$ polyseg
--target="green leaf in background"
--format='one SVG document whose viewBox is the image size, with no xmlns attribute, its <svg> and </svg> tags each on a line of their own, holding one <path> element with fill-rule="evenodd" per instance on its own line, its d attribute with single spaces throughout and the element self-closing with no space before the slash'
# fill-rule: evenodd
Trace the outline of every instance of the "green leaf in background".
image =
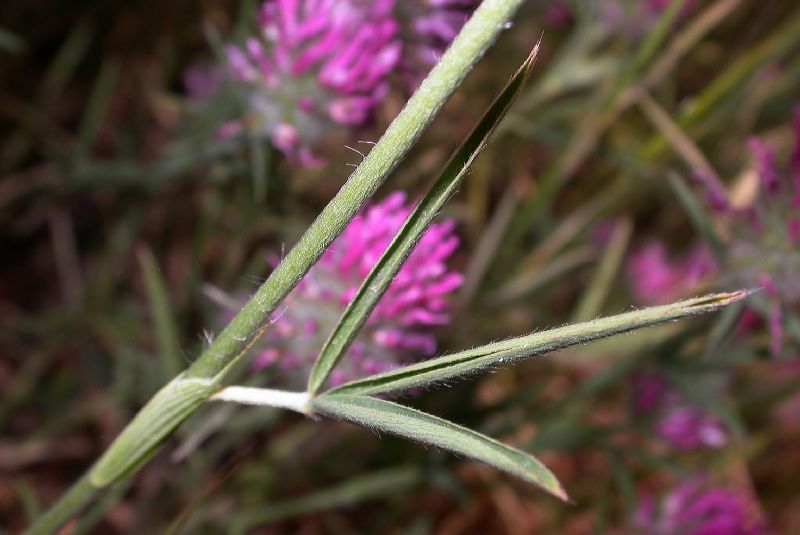
<svg viewBox="0 0 800 535">
<path fill-rule="evenodd" d="M 158 359 L 164 379 L 168 379 L 176 375 L 185 366 L 181 358 L 178 330 L 172 313 L 165 281 L 161 275 L 159 268 L 149 248 L 143 247 L 137 251 L 142 271 L 154 327 L 158 344 Z"/>
<path fill-rule="evenodd" d="M 302 496 L 275 503 L 259 504 L 234 515 L 231 524 L 231 533 L 244 534 L 254 527 L 301 515 L 350 506 L 398 493 L 406 492 L 423 482 L 426 476 L 418 466 L 406 466 L 382 470 L 357 476 L 340 484 Z"/>
<path fill-rule="evenodd" d="M 597 315 L 601 310 L 614 284 L 614 280 L 623 264 L 633 230 L 633 224 L 629 219 L 623 218 L 616 222 L 611 236 L 594 273 L 584 292 L 573 316 L 573 321 L 585 321 Z"/>
<path fill-rule="evenodd" d="M 263 202 L 266 198 L 269 184 L 269 167 L 270 163 L 271 149 L 263 140 L 252 134 L 249 134 L 247 139 L 249 148 L 250 172 L 252 176 L 253 193 L 256 199 Z"/>
<path fill-rule="evenodd" d="M 425 386 L 431 383 L 452 379 L 473 373 L 485 368 L 503 364 L 625 332 L 716 310 L 745 298 L 751 292 L 743 291 L 716 294 L 680 301 L 667 305 L 646 308 L 591 321 L 562 327 L 490 344 L 477 348 L 421 362 L 395 370 L 347 383 L 331 390 L 330 393 L 371 395 Z"/>
<path fill-rule="evenodd" d="M 105 118 L 120 77 L 120 68 L 119 63 L 113 60 L 106 60 L 103 64 L 98 75 L 82 118 L 78 138 L 78 145 L 75 151 L 79 159 L 84 158 L 89 159 L 102 127 L 102 123 Z"/>
<path fill-rule="evenodd" d="M 693 226 L 706 242 L 712 250 L 716 258 L 721 258 L 723 247 L 716 233 L 713 228 L 709 215 L 701 203 L 690 189 L 682 178 L 675 173 L 669 173 L 667 176 L 667 183 L 679 202 Z"/>
<path fill-rule="evenodd" d="M 25 40 L 16 34 L 4 28 L 0 27 L 0 51 L 4 52 L 17 53 L 23 51 L 26 45 Z"/>
<path fill-rule="evenodd" d="M 427 445 L 435 446 L 469 458 L 483 462 L 538 486 L 554 496 L 565 501 L 569 498 L 554 475 L 534 457 L 522 451 L 503 444 L 481 434 L 453 423 L 411 408 L 388 401 L 368 397 L 334 394 L 326 394 L 312 400 L 313 408 L 317 413 L 337 419 L 349 421 L 368 428 L 393 434 Z"/>
<path fill-rule="evenodd" d="M 637 75 L 651 60 L 657 52 L 661 50 L 667 38 L 687 0 L 677 0 L 669 3 L 667 7 L 660 15 L 656 24 L 651 31 L 647 34 L 646 38 L 636 52 L 633 58 L 628 62 L 620 76 L 618 84 L 618 90 L 623 90 L 632 84 Z"/>
<path fill-rule="evenodd" d="M 345 311 L 322 349 L 309 377 L 308 390 L 312 395 L 320 389 L 355 337 L 435 217 L 463 180 L 474 160 L 486 145 L 495 129 L 507 112 L 522 88 L 533 67 L 539 48 L 538 42 L 527 58 L 487 110 L 469 135 L 451 157 L 438 179 L 409 216 L 391 243 L 360 287 L 356 295 Z"/>
</svg>

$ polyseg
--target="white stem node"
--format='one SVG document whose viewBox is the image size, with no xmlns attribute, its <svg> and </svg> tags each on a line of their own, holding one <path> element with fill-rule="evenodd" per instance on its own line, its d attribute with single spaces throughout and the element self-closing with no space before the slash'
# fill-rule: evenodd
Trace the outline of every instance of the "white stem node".
<svg viewBox="0 0 800 535">
<path fill-rule="evenodd" d="M 310 395 L 306 392 L 295 392 L 271 389 L 240 386 L 229 386 L 212 395 L 209 400 L 233 402 L 248 405 L 267 406 L 292 410 L 305 415 L 312 414 Z"/>
</svg>

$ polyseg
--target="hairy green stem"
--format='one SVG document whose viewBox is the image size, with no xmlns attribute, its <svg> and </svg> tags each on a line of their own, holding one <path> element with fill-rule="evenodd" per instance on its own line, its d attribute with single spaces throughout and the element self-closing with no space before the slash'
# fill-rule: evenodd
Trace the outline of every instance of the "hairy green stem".
<svg viewBox="0 0 800 535">
<path fill-rule="evenodd" d="M 123 431 L 87 475 L 81 478 L 49 511 L 30 527 L 28 533 L 50 533 L 80 511 L 98 491 L 133 474 L 157 452 L 164 440 L 206 399 L 213 394 L 227 372 L 263 334 L 270 315 L 394 169 L 432 121 L 437 113 L 510 20 L 524 0 L 484 0 L 438 63 L 352 175 L 256 293 L 191 367 L 176 378 L 149 401 L 132 422 Z"/>
</svg>

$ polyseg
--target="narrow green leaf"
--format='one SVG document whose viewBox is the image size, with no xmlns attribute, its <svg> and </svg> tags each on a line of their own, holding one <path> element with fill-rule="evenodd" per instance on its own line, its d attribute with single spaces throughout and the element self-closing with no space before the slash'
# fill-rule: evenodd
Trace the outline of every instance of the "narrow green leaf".
<svg viewBox="0 0 800 535">
<path fill-rule="evenodd" d="M 142 271 L 154 327 L 158 344 L 159 361 L 165 380 L 174 376 L 183 368 L 183 362 L 180 356 L 180 349 L 178 331 L 171 309 L 165 282 L 159 271 L 157 264 L 149 248 L 143 247 L 137 251 Z"/>
<path fill-rule="evenodd" d="M 269 179 L 269 165 L 270 151 L 267 147 L 263 139 L 255 135 L 248 135 L 248 141 L 250 161 L 250 170 L 252 177 L 253 192 L 256 199 L 263 202 L 266 198 Z"/>
<path fill-rule="evenodd" d="M 81 157 L 87 157 L 91 155 L 103 122 L 116 87 L 120 72 L 120 66 L 116 61 L 106 60 L 103 64 L 96 80 L 84 112 L 78 136 L 78 145 L 75 150 Z"/>
<path fill-rule="evenodd" d="M 744 309 L 744 303 L 738 303 L 725 309 L 721 314 L 710 331 L 703 353 L 706 358 L 709 358 L 716 353 L 727 339 L 733 332 Z"/>
<path fill-rule="evenodd" d="M 453 154 L 437 180 L 408 217 L 389 246 L 362 284 L 353 300 L 346 309 L 322 349 L 309 377 L 308 390 L 312 395 L 320 389 L 351 343 L 435 217 L 461 183 L 473 161 L 486 145 L 495 129 L 507 112 L 524 85 L 535 61 L 539 46 L 538 42 L 527 58 L 498 95 L 468 136 Z"/>
<path fill-rule="evenodd" d="M 558 498 L 567 501 L 568 497 L 556 478 L 545 466 L 532 456 L 522 451 L 503 444 L 484 435 L 442 419 L 396 403 L 364 396 L 336 395 L 321 395 L 312 401 L 315 412 L 334 418 L 349 421 L 370 429 L 387 432 L 425 444 L 435 446 L 488 464 L 538 486 Z"/>
<path fill-rule="evenodd" d="M 691 223 L 709 245 L 717 258 L 721 257 L 723 251 L 723 247 L 713 227 L 706 211 L 702 205 L 680 176 L 672 172 L 667 175 L 667 184 L 668 184 L 680 203 Z"/>
<path fill-rule="evenodd" d="M 573 321 L 585 321 L 597 315 L 601 310 L 612 287 L 613 281 L 621 266 L 626 253 L 632 232 L 633 226 L 629 218 L 619 219 L 615 226 L 613 232 L 595 272 L 580 301 L 573 317 Z"/>
<path fill-rule="evenodd" d="M 628 517 L 632 517 L 636 511 L 636 485 L 633 477 L 631 473 L 625 465 L 618 450 L 609 448 L 606 452 L 611 464 L 611 471 L 614 482 L 618 490 L 621 502 Z"/>
<path fill-rule="evenodd" d="M 62 43 L 56 56 L 49 66 L 39 89 L 39 95 L 44 100 L 51 100 L 61 94 L 64 87 L 78 68 L 80 62 L 84 59 L 94 33 L 94 23 L 87 18 L 71 26 L 71 31 Z"/>
<path fill-rule="evenodd" d="M 395 370 L 347 383 L 331 390 L 329 393 L 371 395 L 419 387 L 435 382 L 447 380 L 474 373 L 487 367 L 505 364 L 537 355 L 641 328 L 713 311 L 749 296 L 749 291 L 743 291 L 715 294 L 681 301 L 666 305 L 646 308 L 591 321 L 562 327 L 490 344 L 477 348 L 421 362 Z"/>
</svg>

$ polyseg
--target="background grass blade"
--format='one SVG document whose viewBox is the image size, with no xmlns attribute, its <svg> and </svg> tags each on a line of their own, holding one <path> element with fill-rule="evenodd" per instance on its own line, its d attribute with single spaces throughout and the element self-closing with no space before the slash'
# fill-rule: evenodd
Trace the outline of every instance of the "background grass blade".
<svg viewBox="0 0 800 535">
<path fill-rule="evenodd" d="M 615 225 L 611 236 L 589 284 L 584 292 L 573 316 L 573 321 L 586 321 L 600 313 L 613 286 L 615 279 L 623 264 L 633 230 L 633 225 L 630 219 L 622 218 Z"/>
<path fill-rule="evenodd" d="M 723 247 L 712 225 L 711 219 L 700 201 L 685 183 L 684 179 L 673 172 L 667 174 L 667 183 L 671 189 L 693 226 L 704 239 L 711 249 L 716 258 L 719 259 L 723 253 Z"/>
<path fill-rule="evenodd" d="M 473 373 L 487 367 L 503 364 L 625 332 L 715 310 L 740 300 L 750 294 L 749 290 L 729 293 L 714 294 L 661 306 L 651 307 L 582 323 L 570 325 L 499 342 L 418 363 L 389 372 L 344 384 L 330 391 L 332 393 L 370 395 L 424 386 L 435 382 L 447 380 Z"/>
<path fill-rule="evenodd" d="M 160 368 L 164 379 L 168 380 L 181 371 L 184 366 L 184 362 L 181 357 L 178 330 L 171 308 L 166 282 L 159 272 L 159 268 L 149 248 L 141 247 L 137 252 L 145 284 L 158 346 Z"/>
<path fill-rule="evenodd" d="M 305 514 L 345 507 L 349 507 L 394 494 L 408 491 L 424 481 L 426 476 L 420 468 L 415 466 L 404 466 L 361 475 L 329 488 L 322 489 L 307 495 L 276 503 L 259 504 L 235 514 L 231 522 L 231 532 L 235 534 L 244 534 L 254 527 Z"/>
<path fill-rule="evenodd" d="M 539 46 L 538 42 L 527 58 L 487 110 L 469 135 L 451 157 L 438 179 L 409 216 L 387 249 L 360 287 L 356 295 L 345 311 L 322 349 L 309 377 L 308 390 L 312 395 L 320 389 L 355 337 L 437 214 L 462 182 L 471 164 L 488 142 L 492 134 L 523 87 L 535 61 Z"/>
<path fill-rule="evenodd" d="M 408 407 L 387 401 L 363 396 L 337 395 L 322 395 L 311 402 L 317 413 L 338 419 L 346 420 L 368 428 L 393 434 L 424 444 L 439 447 L 457 454 L 486 463 L 500 470 L 507 472 L 533 484 L 562 500 L 569 499 L 554 475 L 534 457 L 524 452 L 502 444 L 484 435 L 439 418 Z"/>
</svg>

